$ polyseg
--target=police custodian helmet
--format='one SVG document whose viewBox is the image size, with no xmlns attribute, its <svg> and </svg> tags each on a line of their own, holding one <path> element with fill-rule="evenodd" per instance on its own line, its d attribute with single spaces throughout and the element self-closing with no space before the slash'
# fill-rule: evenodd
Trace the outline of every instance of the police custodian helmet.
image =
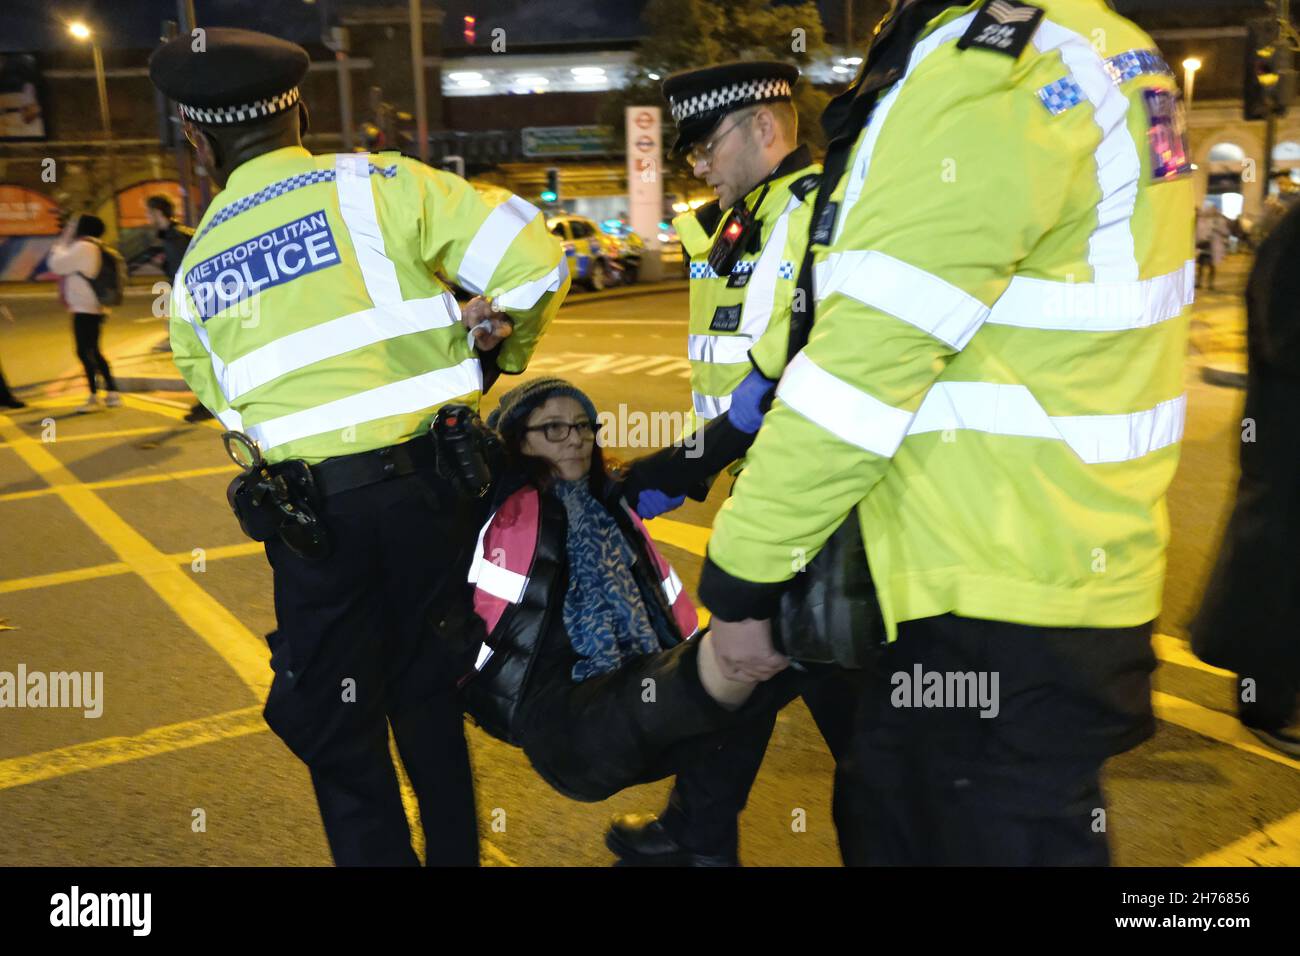
<svg viewBox="0 0 1300 956">
<path fill-rule="evenodd" d="M 255 31 L 214 27 L 172 39 L 154 51 L 149 61 L 149 75 L 154 85 L 176 103 L 183 118 L 201 125 L 215 127 L 254 122 L 283 113 L 300 103 L 299 85 L 308 70 L 310 60 L 306 50 L 294 43 Z"/>
<path fill-rule="evenodd" d="M 664 81 L 663 90 L 678 128 L 678 137 L 672 148 L 673 153 L 681 153 L 706 136 L 726 114 L 761 103 L 791 100 L 794 85 L 800 74 L 796 66 L 776 61 L 743 61 L 727 63 L 676 73 Z"/>
</svg>

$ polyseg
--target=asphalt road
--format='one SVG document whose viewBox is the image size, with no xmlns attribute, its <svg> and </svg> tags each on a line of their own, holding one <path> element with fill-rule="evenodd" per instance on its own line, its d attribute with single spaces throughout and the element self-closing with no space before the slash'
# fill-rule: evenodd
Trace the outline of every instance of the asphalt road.
<svg viewBox="0 0 1300 956">
<path fill-rule="evenodd" d="M 181 422 L 186 395 L 129 396 L 126 407 L 89 416 L 71 414 L 83 392 L 26 389 L 32 407 L 0 418 L 0 671 L 101 671 L 103 675 L 103 715 L 53 709 L 0 709 L 0 864 L 325 864 L 329 858 L 306 771 L 261 722 L 260 705 L 269 677 L 263 635 L 273 627 L 269 569 L 259 547 L 243 539 L 223 500 L 232 472 L 212 427 Z M 1271 753 L 1242 731 L 1231 715 L 1231 678 L 1192 659 L 1182 639 L 1203 587 L 1234 485 L 1241 393 L 1204 384 L 1188 361 L 1189 412 L 1181 465 L 1168 501 L 1173 531 L 1164 611 L 1158 623 L 1157 737 L 1107 765 L 1108 828 L 1117 864 L 1300 864 L 1300 763 Z M 587 390 L 602 410 L 666 414 L 688 406 L 684 293 L 568 303 L 528 373 L 565 375 Z M 608 865 L 601 834 L 611 813 L 659 808 L 667 782 L 629 790 L 602 804 L 576 804 L 549 790 L 518 752 L 470 728 L 487 865 Z M 747 865 L 835 865 L 839 862 L 830 810 L 831 761 L 805 709 L 798 702 L 783 712 L 742 822 L 742 857 Z M 55 380 L 72 368 L 69 321 L 49 299 L 5 299 L 16 321 L 0 321 L 0 362 L 14 387 Z M 710 501 L 686 506 L 652 528 L 689 588 L 697 581 L 703 540 L 728 482 L 719 482 Z M 135 349 L 162 325 L 149 317 L 150 299 L 131 298 L 106 327 L 107 350 Z M 636 439 L 615 421 L 612 438 Z M 807 829 L 791 827 L 801 809 Z"/>
</svg>

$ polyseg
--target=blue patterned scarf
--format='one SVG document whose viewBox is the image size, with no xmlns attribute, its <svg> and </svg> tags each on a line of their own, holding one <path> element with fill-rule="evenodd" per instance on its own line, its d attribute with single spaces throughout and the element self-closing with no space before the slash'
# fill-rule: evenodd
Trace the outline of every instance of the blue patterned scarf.
<svg viewBox="0 0 1300 956">
<path fill-rule="evenodd" d="M 573 648 L 581 657 L 572 670 L 572 679 L 578 682 L 618 668 L 624 660 L 661 649 L 631 569 L 636 556 L 613 517 L 592 495 L 586 478 L 573 481 L 556 481 L 553 491 L 566 508 L 568 521 L 566 545 L 569 571 L 569 580 L 562 615 Z"/>
</svg>

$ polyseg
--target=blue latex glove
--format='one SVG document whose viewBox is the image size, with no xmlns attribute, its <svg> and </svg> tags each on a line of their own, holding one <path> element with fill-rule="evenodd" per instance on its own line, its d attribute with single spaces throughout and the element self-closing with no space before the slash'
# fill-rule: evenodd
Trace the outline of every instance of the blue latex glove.
<svg viewBox="0 0 1300 956">
<path fill-rule="evenodd" d="M 764 412 L 761 407 L 763 400 L 777 383 L 768 379 L 758 369 L 753 369 L 732 392 L 728 416 L 731 424 L 743 432 L 750 434 L 756 433 L 761 424 Z"/>
<path fill-rule="evenodd" d="M 651 519 L 680 507 L 685 502 L 685 496 L 671 497 L 662 492 L 655 489 L 647 489 L 639 492 L 636 508 L 637 514 L 644 520 Z"/>
</svg>

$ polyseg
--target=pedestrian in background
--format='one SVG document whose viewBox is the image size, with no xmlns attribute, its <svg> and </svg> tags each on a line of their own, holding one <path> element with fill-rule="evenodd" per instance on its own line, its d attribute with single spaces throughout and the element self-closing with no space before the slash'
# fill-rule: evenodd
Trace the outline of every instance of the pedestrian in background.
<svg viewBox="0 0 1300 956">
<path fill-rule="evenodd" d="M 194 235 L 194 230 L 175 220 L 173 203 L 166 195 L 156 194 L 146 200 L 147 214 L 151 226 L 157 230 L 157 237 L 161 244 L 164 272 L 170 282 L 180 282 L 179 272 L 183 258 Z M 185 415 L 185 420 L 194 423 L 213 418 L 212 413 L 197 399 Z M 158 346 L 154 350 L 170 351 L 170 340 Z"/>
<path fill-rule="evenodd" d="M 1217 266 L 1225 255 L 1227 241 L 1231 231 L 1228 219 L 1208 197 L 1197 211 L 1196 225 L 1197 265 L 1196 287 L 1201 289 L 1203 272 L 1208 271 L 1208 289 L 1213 292 Z"/>
<path fill-rule="evenodd" d="M 4 376 L 2 366 L 0 366 L 0 406 L 12 409 L 20 409 L 26 407 L 26 404 L 13 395 Z M 0 305 L 0 313 L 9 323 L 13 324 L 13 318 L 7 307 Z"/>
<path fill-rule="evenodd" d="M 179 269 L 185 253 L 194 234 L 193 230 L 174 219 L 174 205 L 166 195 L 156 194 L 146 199 L 146 211 L 150 224 L 157 232 L 157 237 L 160 242 L 164 261 L 163 268 L 169 279 L 174 279 Z"/>
<path fill-rule="evenodd" d="M 47 260 L 50 270 L 61 277 L 60 290 L 62 300 L 72 313 L 76 354 L 84 367 L 89 387 L 89 394 L 85 403 L 76 409 L 79 414 L 100 410 L 96 374 L 102 375 L 106 391 L 105 406 L 118 407 L 121 402 L 109 365 L 101 350 L 100 343 L 102 325 L 107 313 L 91 285 L 91 278 L 99 273 L 104 257 L 99 242 L 105 231 L 105 223 L 93 214 L 72 217 L 51 249 Z"/>
<path fill-rule="evenodd" d="M 1300 445 L 1295 440 L 1291 418 L 1300 404 L 1300 273 L 1293 267 L 1300 253 L 1300 207 L 1293 204 L 1259 249 L 1246 289 L 1248 372 L 1237 498 L 1199 614 L 1192 626 L 1192 648 L 1201 659 L 1239 674 L 1238 712 L 1242 723 L 1264 743 L 1290 756 L 1300 756 L 1297 696 L 1300 691 L 1300 550 Z"/>
</svg>

